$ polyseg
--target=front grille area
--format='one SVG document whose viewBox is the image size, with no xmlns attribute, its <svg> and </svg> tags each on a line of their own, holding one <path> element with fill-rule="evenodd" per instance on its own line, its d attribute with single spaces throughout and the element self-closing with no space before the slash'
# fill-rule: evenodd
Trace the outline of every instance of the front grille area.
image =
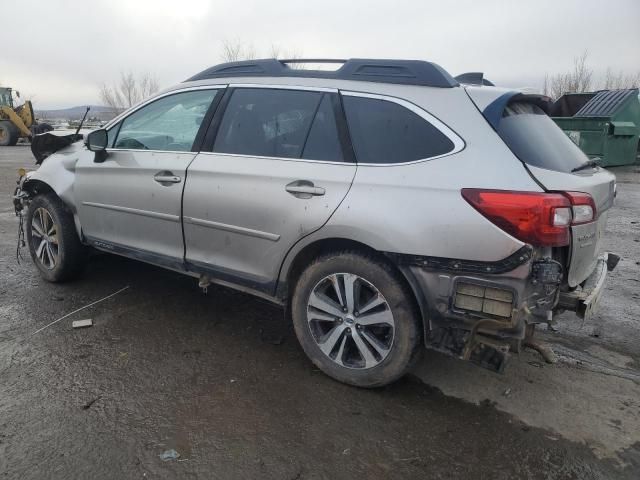
<svg viewBox="0 0 640 480">
<path fill-rule="evenodd" d="M 482 285 L 463 282 L 458 282 L 456 287 L 455 300 L 454 305 L 456 309 L 477 313 L 482 313 L 491 316 L 505 318 L 510 318 L 513 304 L 513 293 L 509 290 L 483 286 Z"/>
</svg>

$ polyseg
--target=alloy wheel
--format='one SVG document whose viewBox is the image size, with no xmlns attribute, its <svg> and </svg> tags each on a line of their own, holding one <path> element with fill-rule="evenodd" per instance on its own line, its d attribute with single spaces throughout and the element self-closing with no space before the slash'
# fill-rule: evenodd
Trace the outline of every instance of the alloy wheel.
<svg viewBox="0 0 640 480">
<path fill-rule="evenodd" d="M 58 228 L 51 215 L 45 208 L 40 207 L 34 211 L 31 223 L 31 240 L 36 257 L 41 264 L 46 268 L 50 270 L 54 269 L 58 262 L 59 253 Z"/>
<path fill-rule="evenodd" d="M 311 292 L 307 304 L 307 321 L 314 340 L 322 352 L 338 365 L 349 368 L 366 369 L 378 366 L 389 354 L 393 344 L 395 329 L 394 317 L 386 299 L 372 283 L 357 275 L 348 273 L 337 273 L 326 276 L 318 282 Z"/>
</svg>

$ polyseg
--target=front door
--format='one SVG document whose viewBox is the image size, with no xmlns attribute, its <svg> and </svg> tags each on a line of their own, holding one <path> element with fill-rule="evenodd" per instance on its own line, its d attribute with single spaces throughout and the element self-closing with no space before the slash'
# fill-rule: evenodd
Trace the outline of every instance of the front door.
<svg viewBox="0 0 640 480">
<path fill-rule="evenodd" d="M 281 263 L 288 250 L 301 238 L 320 228 L 330 217 L 348 192 L 356 171 L 356 164 L 348 159 L 339 133 L 337 91 L 260 88 L 255 86 L 231 89 L 221 104 L 226 106 L 220 122 L 212 152 L 199 154 L 189 168 L 184 198 L 184 228 L 188 269 L 210 273 L 216 278 L 244 285 L 255 290 L 272 293 Z"/>
<path fill-rule="evenodd" d="M 128 255 L 151 262 L 178 268 L 182 265 L 184 248 L 181 223 L 181 200 L 187 167 L 197 154 L 191 151 L 204 118 L 216 95 L 216 89 L 200 89 L 166 95 L 141 107 L 109 129 L 109 147 L 104 163 L 95 163 L 93 154 L 87 153 L 77 163 L 75 189 L 80 200 L 78 213 L 85 238 L 96 247 Z"/>
</svg>

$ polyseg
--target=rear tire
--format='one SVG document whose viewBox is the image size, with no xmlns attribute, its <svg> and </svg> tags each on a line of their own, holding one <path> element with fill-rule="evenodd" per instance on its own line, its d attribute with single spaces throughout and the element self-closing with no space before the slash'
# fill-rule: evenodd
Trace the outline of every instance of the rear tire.
<svg viewBox="0 0 640 480">
<path fill-rule="evenodd" d="M 347 251 L 330 254 L 319 258 L 304 270 L 296 285 L 292 300 L 292 316 L 297 337 L 306 354 L 317 367 L 332 378 L 351 385 L 370 388 L 384 386 L 397 380 L 407 372 L 422 351 L 421 344 L 422 330 L 414 300 L 398 273 L 389 265 L 373 256 L 355 252 Z"/>
<path fill-rule="evenodd" d="M 54 193 L 38 194 L 30 203 L 27 211 L 25 224 L 26 232 L 26 237 L 32 259 L 44 279 L 50 282 L 61 282 L 75 278 L 81 273 L 86 263 L 86 247 L 83 246 L 78 237 L 72 214 Z"/>
<path fill-rule="evenodd" d="M 15 146 L 19 138 L 19 131 L 15 125 L 11 121 L 4 120 L 0 122 L 0 146 Z"/>
</svg>

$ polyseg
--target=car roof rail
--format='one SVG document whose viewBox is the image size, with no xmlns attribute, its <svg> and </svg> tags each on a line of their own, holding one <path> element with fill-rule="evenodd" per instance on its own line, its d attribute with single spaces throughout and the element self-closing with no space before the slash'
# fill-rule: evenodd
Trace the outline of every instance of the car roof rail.
<svg viewBox="0 0 640 480">
<path fill-rule="evenodd" d="M 318 78 L 374 82 L 447 88 L 455 87 L 460 84 L 445 70 L 435 63 L 418 60 L 351 59 L 288 59 L 280 60 L 273 58 L 230 62 L 213 66 L 189 78 L 186 82 L 229 77 L 289 77 Z M 302 68 L 291 68 L 289 64 L 342 64 L 337 70 L 314 70 Z"/>
</svg>

